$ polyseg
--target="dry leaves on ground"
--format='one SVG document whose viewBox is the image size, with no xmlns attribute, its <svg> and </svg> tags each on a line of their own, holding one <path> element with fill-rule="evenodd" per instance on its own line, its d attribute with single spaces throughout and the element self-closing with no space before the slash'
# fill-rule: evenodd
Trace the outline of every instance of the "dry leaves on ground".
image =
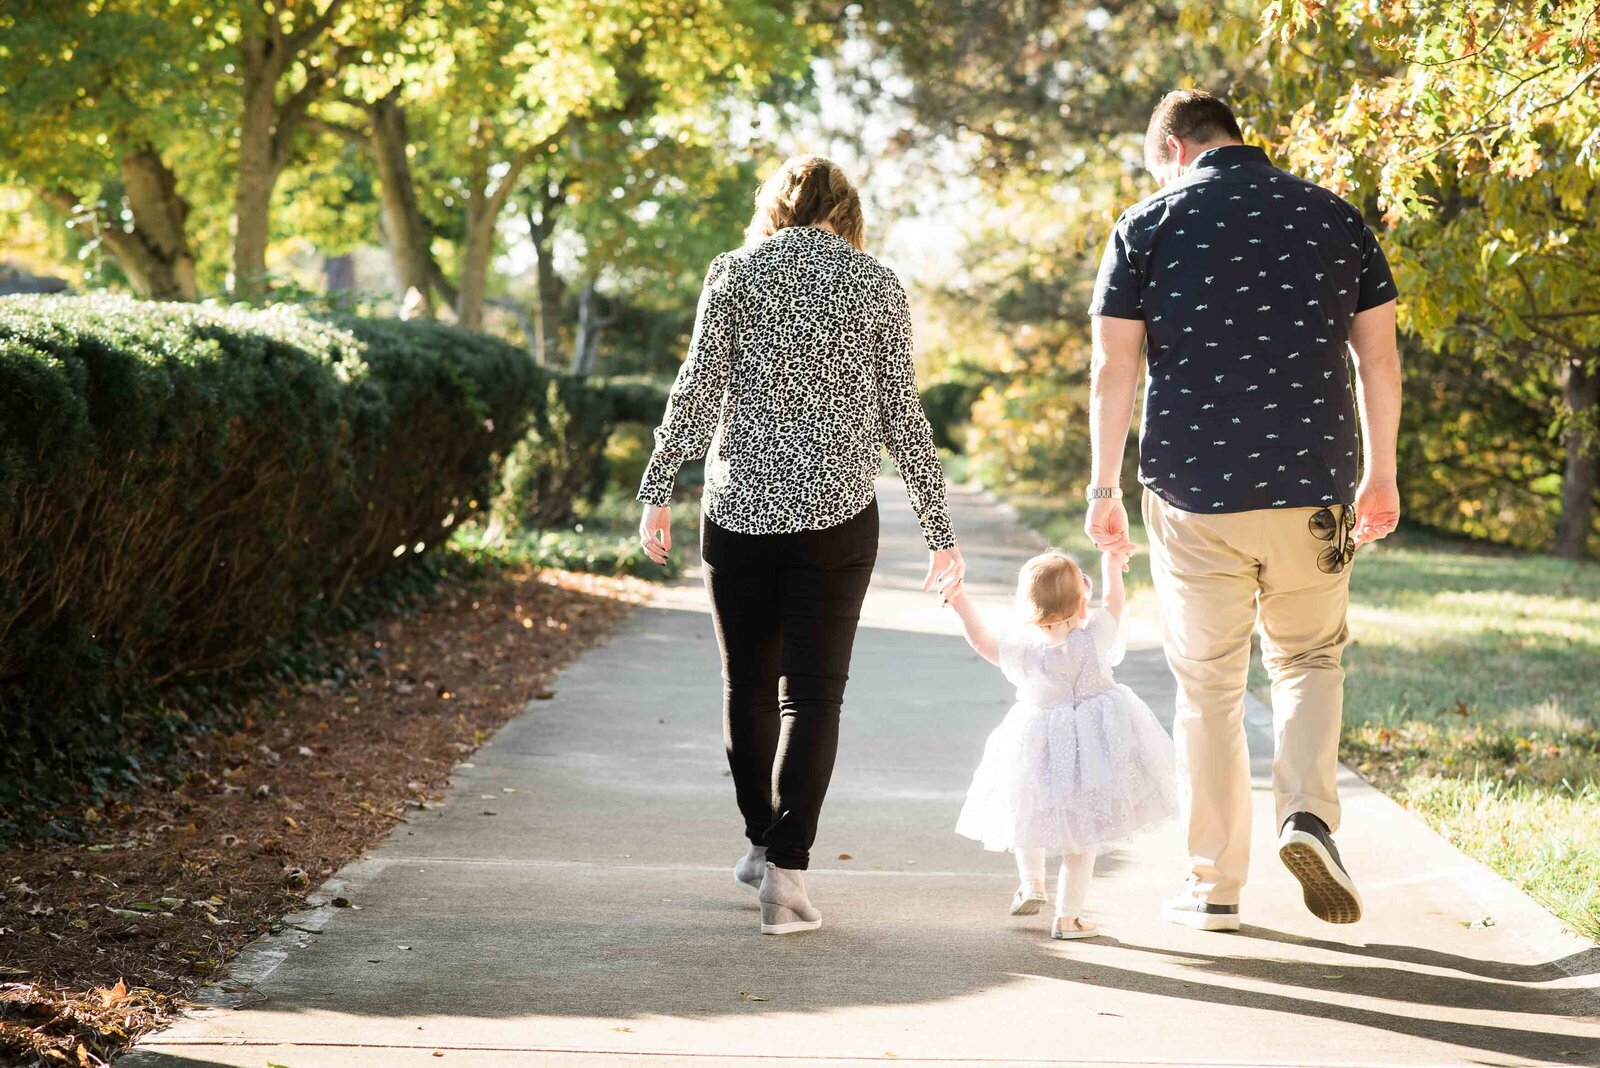
<svg viewBox="0 0 1600 1068">
<path fill-rule="evenodd" d="M 88 814 L 96 839 L 87 845 L 43 845 L 0 852 L 0 1064 L 99 1065 L 166 1020 L 184 996 L 218 975 L 231 955 L 302 906 L 304 895 L 415 810 L 440 803 L 453 767 L 531 699 L 550 696 L 558 672 L 647 596 L 648 585 L 632 580 L 522 569 L 506 571 L 474 587 L 449 584 L 431 606 L 351 639 L 348 681 L 313 685 L 264 702 L 239 731 L 198 738 L 186 778 Z"/>
</svg>

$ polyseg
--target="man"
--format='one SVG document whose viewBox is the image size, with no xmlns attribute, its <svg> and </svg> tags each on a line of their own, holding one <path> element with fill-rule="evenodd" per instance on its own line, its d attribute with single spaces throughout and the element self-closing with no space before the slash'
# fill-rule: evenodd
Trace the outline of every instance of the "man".
<svg viewBox="0 0 1600 1068">
<path fill-rule="evenodd" d="M 1272 775 L 1282 859 L 1302 885 L 1307 908 L 1326 922 L 1359 920 L 1362 903 L 1332 841 L 1341 814 L 1336 791 L 1349 570 L 1355 546 L 1387 536 L 1399 521 L 1395 447 L 1400 405 L 1400 369 L 1395 337 L 1395 289 L 1385 258 L 1357 210 L 1333 194 L 1272 166 L 1264 151 L 1243 145 L 1238 124 L 1227 104 L 1205 92 L 1171 92 L 1157 106 L 1147 131 L 1144 157 L 1161 190 L 1122 215 L 1105 250 L 1092 302 L 1094 358 L 1091 410 L 1093 465 L 1086 530 L 1101 549 L 1132 550 L 1118 479 L 1143 353 L 1149 358 L 1138 471 L 1167 657 L 1178 686 L 1175 736 L 1185 788 L 1191 873 L 1187 887 L 1163 905 L 1165 919 L 1205 930 L 1236 930 L 1248 864 L 1251 796 L 1243 712 L 1252 632 L 1259 623 L 1271 685 L 1276 749 Z M 1347 347 L 1355 356 L 1357 382 L 1351 382 Z"/>
</svg>

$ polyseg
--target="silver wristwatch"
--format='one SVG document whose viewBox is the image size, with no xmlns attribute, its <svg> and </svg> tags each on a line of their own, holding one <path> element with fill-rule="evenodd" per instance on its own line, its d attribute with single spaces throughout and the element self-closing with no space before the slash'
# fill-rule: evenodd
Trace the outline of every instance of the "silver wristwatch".
<svg viewBox="0 0 1600 1068">
<path fill-rule="evenodd" d="M 1090 501 L 1098 499 L 1114 499 L 1119 500 L 1123 498 L 1123 490 L 1119 487 L 1088 487 L 1085 493 L 1086 499 Z"/>
</svg>

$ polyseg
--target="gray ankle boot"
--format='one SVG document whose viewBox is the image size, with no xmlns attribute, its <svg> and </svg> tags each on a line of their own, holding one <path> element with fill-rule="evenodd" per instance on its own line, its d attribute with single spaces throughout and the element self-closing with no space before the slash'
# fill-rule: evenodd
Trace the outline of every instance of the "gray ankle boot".
<svg viewBox="0 0 1600 1068">
<path fill-rule="evenodd" d="M 736 863 L 734 873 L 737 884 L 752 893 L 759 894 L 767 863 L 767 849 L 763 846 L 750 845 L 745 856 Z"/>
<path fill-rule="evenodd" d="M 768 935 L 783 935 L 819 929 L 822 922 L 821 913 L 811 905 L 805 888 L 803 871 L 776 867 L 769 862 L 760 888 L 761 916 L 760 933 Z"/>
</svg>

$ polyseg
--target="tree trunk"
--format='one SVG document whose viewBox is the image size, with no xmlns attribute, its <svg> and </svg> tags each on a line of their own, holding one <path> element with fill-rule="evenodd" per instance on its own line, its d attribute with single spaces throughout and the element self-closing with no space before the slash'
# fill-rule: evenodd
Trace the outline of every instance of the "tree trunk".
<svg viewBox="0 0 1600 1068">
<path fill-rule="evenodd" d="M 1560 516 L 1557 525 L 1553 549 L 1557 555 L 1573 559 L 1586 557 L 1594 525 L 1595 496 L 1600 487 L 1600 403 L 1600 375 L 1579 358 L 1569 363 L 1563 386 L 1564 400 L 1573 420 L 1565 434 L 1565 459 Z"/>
<path fill-rule="evenodd" d="M 578 329 L 570 373 L 577 375 L 586 375 L 594 372 L 598 363 L 598 344 L 603 331 L 617 321 L 614 314 L 601 316 L 600 311 L 601 298 L 592 280 L 580 291 Z"/>
<path fill-rule="evenodd" d="M 176 178 L 155 150 L 146 146 L 127 152 L 118 163 L 132 224 L 128 229 L 102 205 L 88 206 L 64 186 L 39 190 L 42 199 L 69 217 L 93 216 L 98 238 L 122 270 L 138 297 L 155 300 L 190 301 L 198 298 L 195 264 L 185 227 L 189 206 L 176 191 Z"/>
<path fill-rule="evenodd" d="M 467 329 L 480 330 L 483 322 L 489 269 L 495 234 L 492 219 L 481 211 L 473 212 L 469 205 L 467 238 L 463 250 L 457 304 L 457 320 L 459 325 Z"/>
<path fill-rule="evenodd" d="M 370 147 L 378 177 L 383 234 L 396 278 L 396 299 L 403 302 L 412 290 L 418 294 L 414 311 L 417 316 L 434 318 L 432 265 L 429 232 L 418 205 L 408 152 L 409 138 L 404 108 L 396 101 L 397 93 L 392 93 L 373 106 Z"/>
<path fill-rule="evenodd" d="M 558 366 L 562 358 L 561 328 L 565 302 L 564 285 L 554 268 L 552 243 L 556 217 L 562 198 L 547 188 L 539 206 L 541 210 L 536 214 L 530 205 L 528 221 L 535 258 L 537 296 L 535 310 L 538 331 L 535 341 L 535 357 L 542 366 Z"/>
<path fill-rule="evenodd" d="M 120 161 L 120 170 L 134 226 L 130 236 L 130 258 L 140 261 L 137 270 L 142 276 L 141 295 L 150 299 L 192 301 L 198 297 L 194 257 L 185 230 L 189 205 L 177 192 L 175 176 L 152 146 L 143 146 L 125 154 Z"/>
<path fill-rule="evenodd" d="M 347 307 L 355 287 L 355 263 L 353 254 L 345 253 L 326 257 L 323 266 L 325 291 L 331 302 L 338 307 Z"/>
<path fill-rule="evenodd" d="M 239 41 L 237 52 L 242 103 L 239 118 L 239 143 L 235 180 L 233 282 L 236 297 L 258 300 L 268 292 L 266 253 L 271 231 L 271 203 L 276 184 L 292 156 L 294 138 L 314 101 L 335 79 L 352 52 L 342 47 L 320 63 L 312 53 L 340 13 L 343 0 L 328 0 L 320 13 L 306 10 L 294 33 L 284 34 L 280 25 L 265 32 L 247 32 Z M 279 90 L 290 68 L 298 62 L 303 74 L 301 84 L 279 100 Z M 273 19 L 279 18 L 284 5 L 278 4 Z"/>
<path fill-rule="evenodd" d="M 277 178 L 273 148 L 276 93 L 281 64 L 273 54 L 274 43 L 264 37 L 250 37 L 240 42 L 242 93 L 234 211 L 233 290 L 242 299 L 259 299 L 267 290 L 266 253 L 270 230 L 270 202 Z"/>
</svg>

